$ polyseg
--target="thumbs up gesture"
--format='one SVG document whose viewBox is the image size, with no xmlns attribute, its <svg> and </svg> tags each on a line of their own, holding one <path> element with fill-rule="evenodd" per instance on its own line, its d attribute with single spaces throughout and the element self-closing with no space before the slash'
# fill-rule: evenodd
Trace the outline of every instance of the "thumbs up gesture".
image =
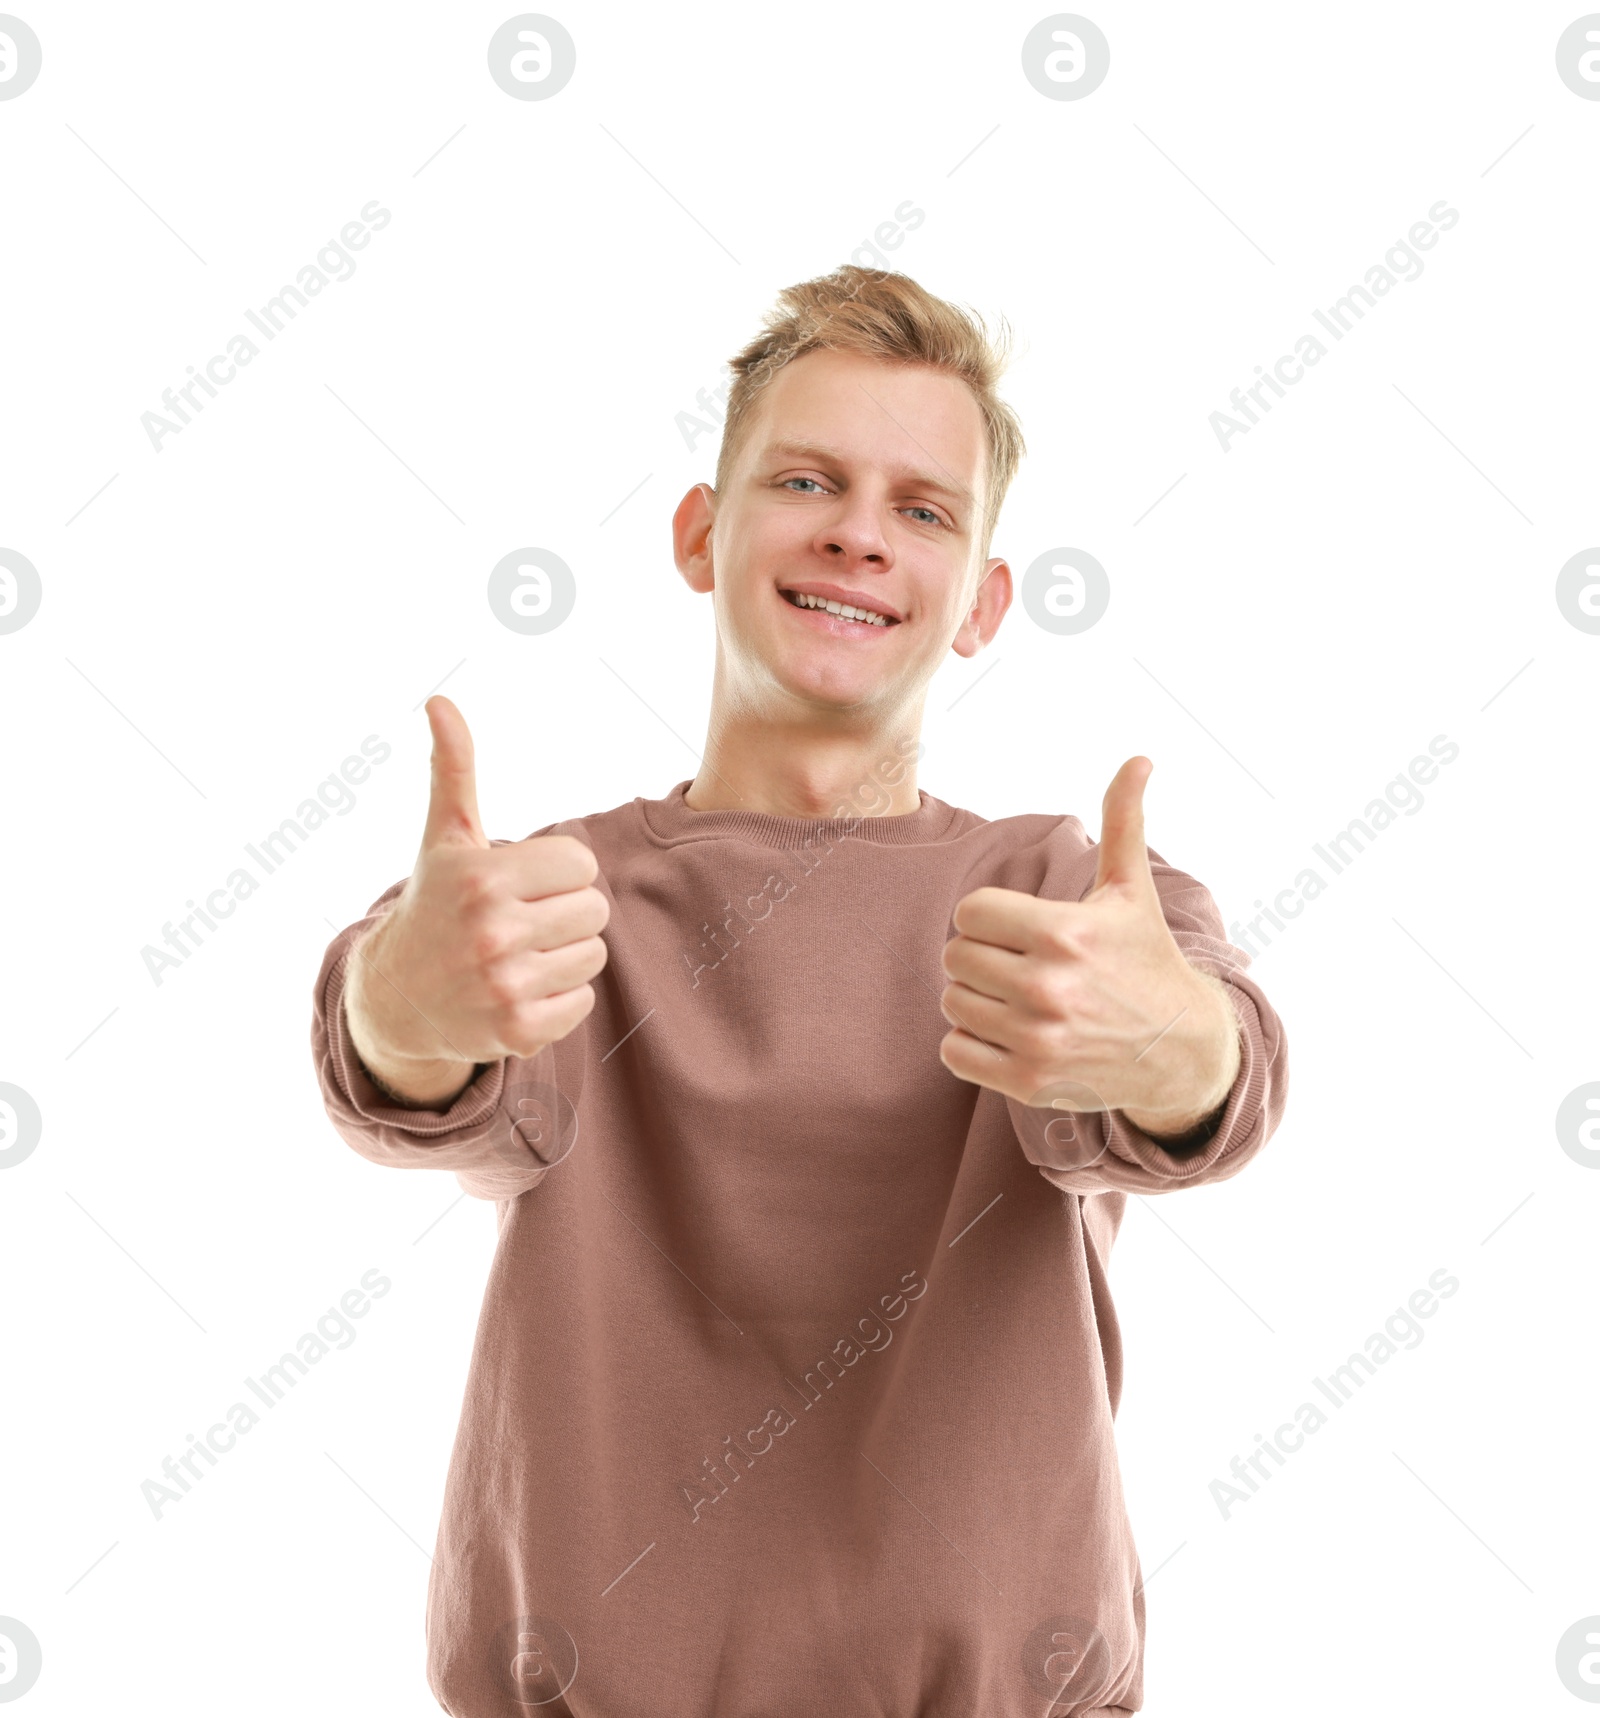
<svg viewBox="0 0 1600 1718">
<path fill-rule="evenodd" d="M 472 740 L 465 721 L 450 700 L 436 695 L 426 707 L 433 738 L 431 789 L 426 825 L 412 877 L 390 911 L 359 946 L 347 969 L 344 1004 L 355 1048 L 381 1085 L 411 1104 L 433 1105 L 465 1088 L 476 1064 L 511 1056 L 527 1058 L 571 1032 L 594 1006 L 592 980 L 607 962 L 600 932 L 608 921 L 609 903 L 592 884 L 599 871 L 593 852 L 574 837 L 554 834 L 492 848 L 478 818 Z"/>
<path fill-rule="evenodd" d="M 1221 981 L 1189 965 L 1165 921 L 1145 842 L 1142 795 L 1153 764 L 1137 756 L 1124 763 L 1105 793 L 1095 884 L 1082 901 L 1062 903 L 999 887 L 978 888 L 960 900 L 952 917 L 959 934 L 945 945 L 941 963 L 949 980 L 940 1008 L 954 1028 L 941 1042 L 940 1058 L 954 1075 L 1028 1103 L 1074 1110 L 1120 1110 L 1138 1128 L 1158 1138 L 1180 1138 L 1210 1117 L 1231 1091 L 1239 1066 L 1238 1020 Z"/>
</svg>

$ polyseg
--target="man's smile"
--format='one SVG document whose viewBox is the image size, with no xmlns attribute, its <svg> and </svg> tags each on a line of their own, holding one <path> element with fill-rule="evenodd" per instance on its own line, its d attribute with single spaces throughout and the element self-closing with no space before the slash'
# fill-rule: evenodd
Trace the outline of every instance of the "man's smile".
<svg viewBox="0 0 1600 1718">
<path fill-rule="evenodd" d="M 885 631 L 900 623 L 901 617 L 887 602 L 880 598 L 826 583 L 805 581 L 781 588 L 779 593 L 787 605 L 808 617 L 811 624 L 838 636 L 858 637 Z"/>
</svg>

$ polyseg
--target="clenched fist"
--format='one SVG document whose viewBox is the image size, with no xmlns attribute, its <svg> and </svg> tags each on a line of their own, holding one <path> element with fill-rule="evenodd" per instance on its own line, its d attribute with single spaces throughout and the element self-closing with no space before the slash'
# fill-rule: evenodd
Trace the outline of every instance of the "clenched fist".
<svg viewBox="0 0 1600 1718">
<path fill-rule="evenodd" d="M 603 969 L 608 954 L 599 933 L 609 920 L 609 902 L 592 884 L 599 870 L 591 850 L 572 836 L 551 835 L 492 848 L 478 820 L 472 738 L 458 709 L 445 697 L 433 697 L 426 706 L 433 737 L 431 791 L 426 826 L 412 876 L 389 912 L 360 943 L 347 964 L 344 1003 L 355 1049 L 381 1086 L 410 1105 L 440 1108 L 467 1086 L 477 1064 L 533 1056 L 573 1030 L 595 1005 L 590 980 Z"/>
<path fill-rule="evenodd" d="M 942 963 L 948 982 L 940 1006 L 953 1028 L 940 1045 L 941 1059 L 954 1075 L 1026 1103 L 1072 1110 L 1118 1109 L 1136 1127 L 1165 1142 L 1203 1127 L 1227 1099 L 1240 1069 L 1239 1020 L 1221 980 L 1189 963 L 1166 922 L 1144 837 L 1143 790 L 1153 764 L 1140 756 L 1124 763 L 1105 793 L 1095 884 L 1080 902 L 1059 902 L 993 886 L 980 887 L 959 901 L 953 916 L 958 935 L 944 946 Z"/>
</svg>

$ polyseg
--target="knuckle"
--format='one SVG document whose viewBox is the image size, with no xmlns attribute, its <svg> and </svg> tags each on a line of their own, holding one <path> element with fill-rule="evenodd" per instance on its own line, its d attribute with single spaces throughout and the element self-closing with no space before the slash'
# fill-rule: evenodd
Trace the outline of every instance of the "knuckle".
<svg viewBox="0 0 1600 1718">
<path fill-rule="evenodd" d="M 1028 975 L 1018 981 L 1016 994 L 1024 1009 L 1032 1015 L 1048 1015 L 1054 1012 L 1056 1007 L 1056 996 L 1054 988 L 1050 981 L 1042 975 Z"/>
<path fill-rule="evenodd" d="M 471 932 L 468 943 L 468 954 L 475 965 L 485 967 L 498 960 L 505 952 L 500 936 L 492 927 L 486 926 Z"/>
<path fill-rule="evenodd" d="M 455 889 L 457 898 L 462 907 L 468 910 L 481 907 L 489 903 L 496 891 L 496 881 L 491 869 L 478 862 L 460 867 L 455 879 Z"/>
<path fill-rule="evenodd" d="M 487 969 L 484 974 L 485 995 L 496 1009 L 509 1010 L 515 1007 L 524 993 L 525 986 L 519 975 L 502 963 Z"/>
<path fill-rule="evenodd" d="M 1063 1017 L 1067 1010 L 1067 989 L 1058 977 L 1048 972 L 1033 972 L 1024 977 L 1020 985 L 1020 993 L 1025 1004 L 1033 1013 L 1052 1018 Z"/>
<path fill-rule="evenodd" d="M 1066 921 L 1057 919 L 1050 922 L 1044 929 L 1041 939 L 1044 950 L 1049 958 L 1056 960 L 1069 959 L 1078 954 L 1083 946 L 1082 933 Z"/>
</svg>

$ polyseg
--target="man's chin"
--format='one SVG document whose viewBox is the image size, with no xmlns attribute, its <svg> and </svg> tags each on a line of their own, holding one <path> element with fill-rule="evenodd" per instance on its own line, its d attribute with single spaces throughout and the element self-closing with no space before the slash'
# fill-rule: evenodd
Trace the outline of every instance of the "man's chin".
<svg viewBox="0 0 1600 1718">
<path fill-rule="evenodd" d="M 897 662 L 891 671 L 886 665 L 821 659 L 816 656 L 798 657 L 780 652 L 763 663 L 766 681 L 795 701 L 819 712 L 830 711 L 842 716 L 880 710 L 887 716 L 907 704 L 907 664 Z"/>
</svg>

